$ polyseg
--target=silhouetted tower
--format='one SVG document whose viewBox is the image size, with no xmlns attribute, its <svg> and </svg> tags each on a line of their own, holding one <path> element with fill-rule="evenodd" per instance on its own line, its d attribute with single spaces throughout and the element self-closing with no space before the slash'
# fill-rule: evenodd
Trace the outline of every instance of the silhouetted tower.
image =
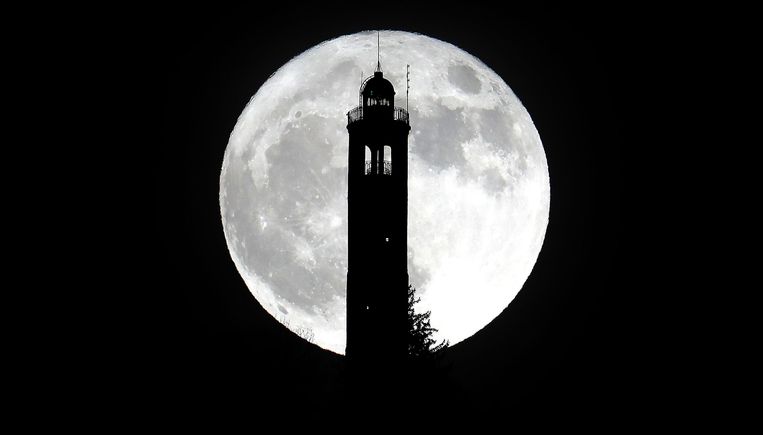
<svg viewBox="0 0 763 435">
<path fill-rule="evenodd" d="M 359 96 L 359 106 L 348 112 L 349 151 L 348 168 L 348 262 L 347 289 L 347 335 L 346 356 L 355 363 L 369 362 L 391 364 L 403 361 L 407 353 L 407 288 L 409 280 L 407 269 L 407 168 L 409 118 L 407 110 L 394 106 L 395 91 L 392 84 L 385 79 L 378 62 L 374 75 L 363 80 Z"/>
</svg>

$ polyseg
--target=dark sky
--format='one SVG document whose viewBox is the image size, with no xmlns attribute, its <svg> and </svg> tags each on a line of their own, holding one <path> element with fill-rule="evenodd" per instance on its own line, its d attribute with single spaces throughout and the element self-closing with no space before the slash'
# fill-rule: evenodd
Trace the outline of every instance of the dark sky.
<svg viewBox="0 0 763 435">
<path fill-rule="evenodd" d="M 167 412 L 224 406 L 233 414 L 299 415 L 317 420 L 336 414 L 343 401 L 339 358 L 301 340 L 270 317 L 251 296 L 228 254 L 219 217 L 218 178 L 227 139 L 242 109 L 267 78 L 288 60 L 323 40 L 363 30 L 389 29 L 419 32 L 454 44 L 481 59 L 506 81 L 531 114 L 545 147 L 551 180 L 550 224 L 538 262 L 520 294 L 497 319 L 470 339 L 451 348 L 445 358 L 452 366 L 442 398 L 452 418 L 502 420 L 537 415 L 597 420 L 626 416 L 644 396 L 643 382 L 654 365 L 635 324 L 635 306 L 644 294 L 634 273 L 634 253 L 626 249 L 625 236 L 635 219 L 628 213 L 631 157 L 644 133 L 635 129 L 645 121 L 644 104 L 654 75 L 652 11 L 635 9 L 513 8 L 475 7 L 469 2 L 438 9 L 395 3 L 345 3 L 330 9 L 292 5 L 222 11 L 187 5 L 181 10 L 133 11 L 120 21 L 119 47 L 130 55 L 122 62 L 124 86 L 135 108 L 126 133 L 132 142 L 128 153 L 142 164 L 134 179 L 142 188 L 136 227 L 146 228 L 135 241 L 135 271 L 130 278 L 141 284 L 133 296 L 137 306 L 130 329 L 136 400 Z"/>
</svg>

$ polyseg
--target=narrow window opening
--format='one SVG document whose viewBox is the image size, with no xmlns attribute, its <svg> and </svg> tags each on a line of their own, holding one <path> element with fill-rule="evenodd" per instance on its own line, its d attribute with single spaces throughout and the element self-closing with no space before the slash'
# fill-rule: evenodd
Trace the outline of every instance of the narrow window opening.
<svg viewBox="0 0 763 435">
<path fill-rule="evenodd" d="M 391 147 L 387 145 L 383 147 L 383 171 L 384 175 L 391 175 L 391 162 L 392 158 L 391 153 L 392 155 Z"/>
<path fill-rule="evenodd" d="M 372 167 L 372 156 L 370 148 L 367 146 L 365 146 L 365 174 L 367 175 L 371 173 L 373 168 Z"/>
</svg>

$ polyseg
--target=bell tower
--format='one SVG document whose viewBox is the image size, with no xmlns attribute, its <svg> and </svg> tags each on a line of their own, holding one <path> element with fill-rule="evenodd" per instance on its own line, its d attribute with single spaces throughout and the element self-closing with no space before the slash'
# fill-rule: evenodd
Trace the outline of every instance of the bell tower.
<svg viewBox="0 0 763 435">
<path fill-rule="evenodd" d="M 359 105 L 348 112 L 349 151 L 348 162 L 348 263 L 347 286 L 347 336 L 346 355 L 352 361 L 362 364 L 371 362 L 392 363 L 403 361 L 407 354 L 407 289 L 409 281 L 407 266 L 407 185 L 409 116 L 407 110 L 395 106 L 395 89 L 385 77 L 378 62 L 374 75 L 363 80 L 359 93 Z"/>
</svg>

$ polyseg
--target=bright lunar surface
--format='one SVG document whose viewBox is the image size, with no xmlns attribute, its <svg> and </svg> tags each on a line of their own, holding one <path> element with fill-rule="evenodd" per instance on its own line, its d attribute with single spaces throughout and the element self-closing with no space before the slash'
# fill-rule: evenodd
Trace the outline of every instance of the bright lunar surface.
<svg viewBox="0 0 763 435">
<path fill-rule="evenodd" d="M 421 297 L 417 311 L 431 310 L 431 325 L 439 330 L 437 337 L 455 344 L 475 334 L 503 311 L 518 293 L 538 258 L 548 223 L 550 194 L 548 168 L 540 137 L 526 109 L 503 80 L 479 59 L 448 43 L 424 35 L 385 30 L 380 34 L 382 71 L 396 89 L 395 106 L 406 107 L 406 64 L 410 64 L 409 204 L 408 267 L 411 282 Z M 273 316 L 299 335 L 324 348 L 344 355 L 346 336 L 347 213 L 348 111 L 357 106 L 361 78 L 372 75 L 377 63 L 377 32 L 364 32 L 326 41 L 298 55 L 271 76 L 248 103 L 234 127 L 224 157 L 220 181 L 220 203 L 223 228 L 232 260 L 258 302 Z"/>
</svg>

